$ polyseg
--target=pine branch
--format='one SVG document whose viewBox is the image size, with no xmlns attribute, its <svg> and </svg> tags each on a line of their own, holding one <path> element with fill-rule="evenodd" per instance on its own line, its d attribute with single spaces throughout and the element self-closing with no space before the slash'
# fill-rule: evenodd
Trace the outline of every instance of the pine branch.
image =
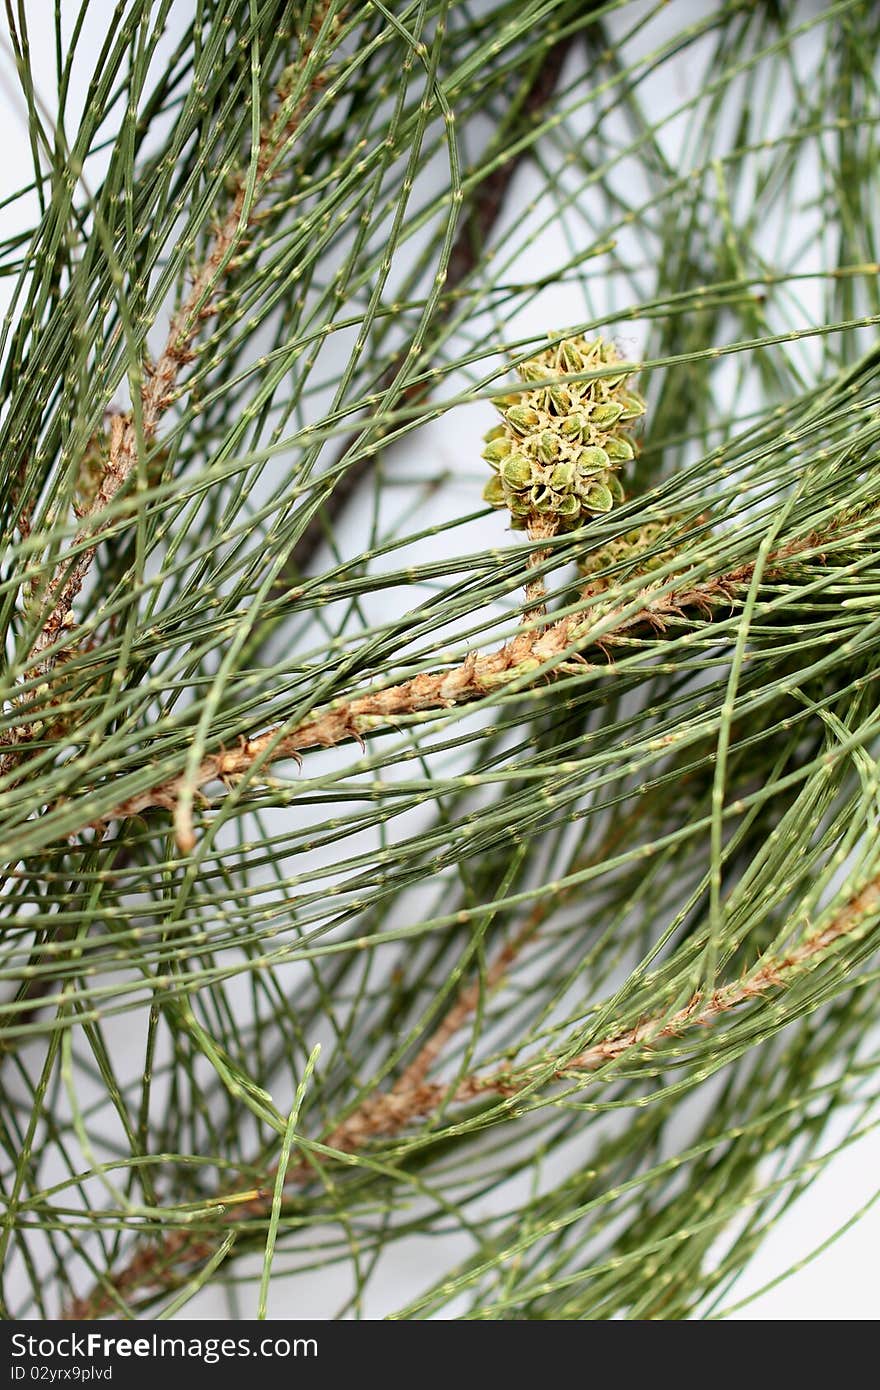
<svg viewBox="0 0 880 1390">
<path fill-rule="evenodd" d="M 528 0 L 374 6 L 198 5 L 192 15 L 133 0 L 108 14 L 100 53 L 58 31 L 57 92 L 37 90 L 24 6 L 9 18 L 34 157 L 34 183 L 3 202 L 0 283 L 15 288 L 0 328 L 2 515 L 9 553 L 0 584 L 7 675 L 0 724 L 3 924 L 0 939 L 2 1311 L 13 1318 L 174 1313 L 200 1291 L 270 1315 L 275 1287 L 336 1268 L 330 1315 L 569 1319 L 715 1316 L 773 1223 L 880 1104 L 880 1067 L 872 1039 L 880 917 L 877 853 L 880 222 L 866 190 L 877 162 L 880 22 L 863 0 L 816 7 L 715 5 L 679 24 L 666 9 Z M 400 1309 L 387 1275 L 397 1241 L 425 1250 L 424 1288 Z M 518 551 L 477 501 L 482 488 L 532 543 Z M 240 1262 L 265 1250 L 261 1281 Z"/>
<path fill-rule="evenodd" d="M 663 620 L 691 609 L 705 612 L 720 604 L 730 603 L 736 591 L 749 583 L 756 565 L 747 563 L 723 575 L 669 589 L 653 583 L 644 587 L 633 601 L 617 608 L 604 606 L 599 617 L 574 613 L 548 626 L 522 632 L 492 653 L 471 652 L 458 667 L 425 673 L 385 689 L 337 701 L 291 730 L 281 724 L 242 742 L 239 747 L 209 755 L 200 763 L 194 783 L 197 788 L 245 777 L 276 762 L 299 758 L 301 753 L 316 747 L 325 748 L 392 729 L 401 717 L 464 706 L 530 679 L 551 680 L 565 671 L 563 662 L 585 659 L 585 653 L 598 646 L 606 646 L 643 625 L 662 626 Z M 185 779 L 180 775 L 122 801 L 81 827 L 99 830 L 111 823 L 160 807 L 175 813 Z M 770 556 L 766 578 L 770 580 L 785 575 L 785 562 L 823 545 L 821 537 L 814 535 L 781 547 Z M 191 845 L 188 826 L 184 832 L 182 848 Z M 527 596 L 530 603 L 542 594 L 533 592 Z"/>
<path fill-rule="evenodd" d="M 783 955 L 766 958 L 740 980 L 707 993 L 697 991 L 687 1005 L 668 1016 L 660 1014 L 598 1041 L 572 1059 L 558 1063 L 553 1069 L 554 1078 L 579 1080 L 609 1064 L 643 1050 L 655 1048 L 672 1039 L 678 1039 L 691 1030 L 710 1027 L 731 1012 L 773 991 L 789 988 L 804 968 L 810 969 L 827 957 L 828 951 L 844 939 L 855 936 L 880 914 L 880 875 L 857 892 L 827 926 L 810 935 Z M 489 1094 L 520 1102 L 533 1088 L 535 1078 L 548 1070 L 544 1062 L 515 1071 L 465 1077 L 451 1089 L 441 1083 L 420 1083 L 376 1097 L 335 1130 L 327 1146 L 345 1154 L 355 1152 L 376 1136 L 391 1137 L 416 1119 L 436 1112 L 450 1104 L 468 1104 Z M 300 1169 L 300 1180 L 311 1178 L 311 1170 Z"/>
<path fill-rule="evenodd" d="M 740 979 L 707 993 L 698 990 L 686 1006 L 669 1015 L 662 1013 L 597 1041 L 573 1058 L 556 1062 L 545 1058 L 516 1070 L 467 1076 L 450 1085 L 426 1080 L 427 1073 L 470 1014 L 476 1001 L 472 989 L 465 991 L 420 1054 L 390 1091 L 371 1097 L 329 1134 L 322 1147 L 344 1156 L 358 1153 L 376 1138 L 391 1139 L 416 1121 L 493 1096 L 513 1105 L 540 1098 L 543 1079 L 580 1083 L 607 1065 L 653 1050 L 692 1031 L 712 1027 L 728 1014 L 769 994 L 787 989 L 805 972 L 818 966 L 839 943 L 864 931 L 880 914 L 880 874 L 863 886 L 828 924 L 810 934 L 783 954 L 766 957 Z M 189 1265 L 211 1257 L 214 1248 L 182 1231 L 139 1251 L 125 1268 L 86 1298 L 72 1303 L 65 1317 L 88 1321 L 125 1308 L 124 1298 L 146 1289 L 173 1290 L 180 1276 L 180 1264 Z M 268 1189 L 243 1203 L 232 1202 L 227 1219 L 236 1225 L 243 1220 L 265 1221 L 269 1217 L 273 1193 Z M 286 1188 L 315 1182 L 315 1169 L 306 1160 L 288 1170 Z M 500 951 L 492 971 L 493 983 L 499 981 L 518 950 L 518 943 Z"/>
</svg>

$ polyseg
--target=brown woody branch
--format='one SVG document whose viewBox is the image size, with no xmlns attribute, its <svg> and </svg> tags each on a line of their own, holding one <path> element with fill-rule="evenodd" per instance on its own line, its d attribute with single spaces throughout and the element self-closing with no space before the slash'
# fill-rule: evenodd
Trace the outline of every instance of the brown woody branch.
<svg viewBox="0 0 880 1390">
<path fill-rule="evenodd" d="M 182 773 L 121 801 L 88 824 L 97 830 L 118 819 L 139 815 L 153 807 L 176 811 L 184 787 L 189 791 L 247 776 L 258 760 L 261 766 L 300 757 L 307 749 L 331 746 L 393 728 L 401 717 L 461 707 L 497 692 L 540 669 L 543 679 L 552 679 L 564 670 L 564 663 L 595 646 L 609 644 L 647 622 L 655 626 L 689 608 L 708 610 L 722 602 L 729 602 L 732 591 L 751 579 L 755 566 L 749 562 L 728 573 L 663 593 L 656 584 L 641 591 L 642 604 L 633 612 L 632 605 L 603 605 L 600 616 L 573 614 L 537 630 L 521 632 L 494 652 L 483 654 L 471 652 L 459 667 L 424 673 L 386 689 L 338 700 L 289 730 L 279 724 L 252 738 L 245 738 L 237 748 L 215 752 L 203 758 L 191 782 Z M 773 555 L 765 577 L 770 579 L 786 559 L 808 548 L 815 538 L 786 545 Z M 188 824 L 178 836 L 183 851 L 193 847 Z"/>
</svg>

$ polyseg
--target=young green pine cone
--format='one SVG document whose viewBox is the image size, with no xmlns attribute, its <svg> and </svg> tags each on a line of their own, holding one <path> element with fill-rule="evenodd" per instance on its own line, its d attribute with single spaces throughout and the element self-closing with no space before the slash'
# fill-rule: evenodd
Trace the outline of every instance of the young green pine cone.
<svg viewBox="0 0 880 1390">
<path fill-rule="evenodd" d="M 620 372 L 589 381 L 532 387 L 497 400 L 503 422 L 488 432 L 483 456 L 495 472 L 484 491 L 484 499 L 494 506 L 510 510 L 513 528 L 551 533 L 579 528 L 592 516 L 610 511 L 625 496 L 616 471 L 634 456 L 635 446 L 629 430 L 646 409 L 642 398 L 626 387 L 632 371 L 626 367 Z M 565 339 L 521 365 L 518 373 L 526 383 L 622 362 L 614 346 L 599 338 L 592 341 L 576 337 Z"/>
</svg>

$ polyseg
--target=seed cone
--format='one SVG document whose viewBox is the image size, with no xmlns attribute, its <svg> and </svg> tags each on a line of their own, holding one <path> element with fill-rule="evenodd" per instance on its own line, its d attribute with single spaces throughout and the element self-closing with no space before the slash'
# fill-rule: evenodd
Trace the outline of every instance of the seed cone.
<svg viewBox="0 0 880 1390">
<path fill-rule="evenodd" d="M 610 511 L 625 496 L 616 471 L 635 454 L 635 445 L 630 432 L 633 424 L 646 410 L 642 398 L 627 387 L 632 372 L 609 342 L 574 337 L 565 339 L 522 364 L 517 371 L 524 382 L 535 383 L 523 391 L 498 399 L 502 422 L 487 433 L 483 456 L 495 473 L 484 490 L 485 501 L 511 512 L 513 528 L 551 533 L 579 528 L 592 516 Z M 582 382 L 537 385 L 556 376 L 583 372 L 621 362 L 621 372 Z"/>
</svg>

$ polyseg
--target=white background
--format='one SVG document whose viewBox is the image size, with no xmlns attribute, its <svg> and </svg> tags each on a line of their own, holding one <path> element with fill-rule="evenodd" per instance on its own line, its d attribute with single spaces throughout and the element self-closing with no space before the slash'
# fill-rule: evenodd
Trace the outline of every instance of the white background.
<svg viewBox="0 0 880 1390">
<path fill-rule="evenodd" d="M 813 1260 L 810 1254 L 825 1242 L 880 1190 L 880 1129 L 835 1157 L 792 1211 L 775 1228 L 728 1299 L 727 1306 L 757 1292 L 757 1298 L 731 1316 L 744 1319 L 875 1319 L 880 1311 L 880 1202 Z M 4 132 L 4 155 L 0 177 L 0 197 L 6 197 L 32 177 L 30 153 L 4 22 L 0 72 L 0 127 Z M 391 1306 L 405 1302 L 413 1287 L 430 1279 L 429 1246 L 423 1255 L 410 1251 L 388 1261 L 383 1299 Z M 36 69 L 51 58 L 52 27 L 34 22 L 49 0 L 31 0 L 26 6 L 32 23 L 31 34 Z M 187 1312 L 209 1317 L 223 1317 L 227 1310 L 221 1292 L 204 1294 Z M 115 7 L 114 0 L 92 1 L 90 16 L 98 21 Z M 691 17 L 705 12 L 705 6 L 695 6 L 687 0 L 672 0 L 671 9 L 686 10 Z M 758 1292 L 791 1267 L 805 1260 L 809 1261 L 775 1287 Z M 828 1145 L 845 1140 L 846 1125 L 841 1117 Z M 8 300 L 9 284 L 0 281 L 0 303 Z M 5 213 L 4 233 L 14 229 Z M 276 1317 L 294 1310 L 274 1307 Z M 681 86 L 687 86 L 687 72 L 681 71 Z M 297 1307 L 299 1316 L 308 1316 L 308 1309 Z M 678 65 L 688 64 L 687 50 Z"/>
</svg>

